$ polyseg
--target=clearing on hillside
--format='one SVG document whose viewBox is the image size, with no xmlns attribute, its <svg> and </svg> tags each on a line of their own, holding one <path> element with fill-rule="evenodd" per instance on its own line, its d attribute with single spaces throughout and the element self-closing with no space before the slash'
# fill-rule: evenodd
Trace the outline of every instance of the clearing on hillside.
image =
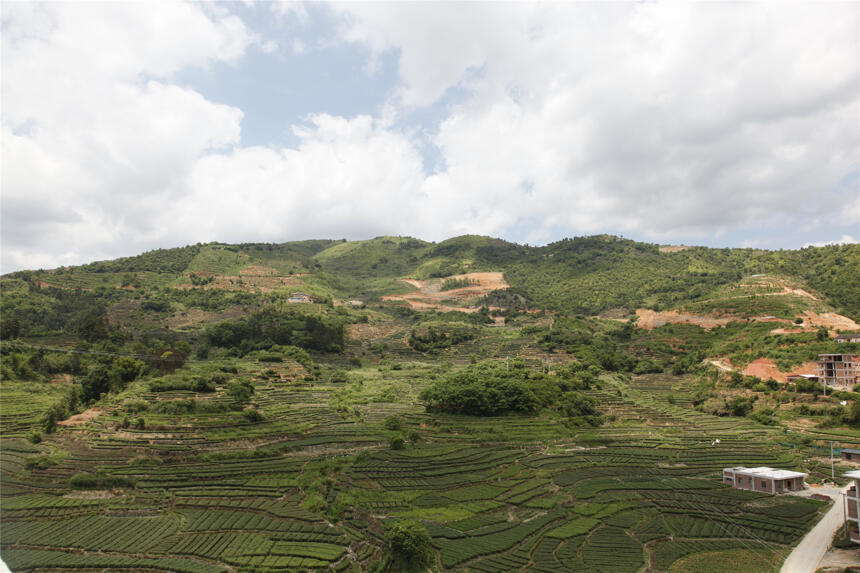
<svg viewBox="0 0 860 573">
<path fill-rule="evenodd" d="M 403 283 L 416 287 L 417 291 L 400 295 L 386 295 L 381 298 L 385 301 L 403 301 L 408 303 L 411 308 L 418 310 L 439 310 L 443 311 L 456 310 L 467 312 L 473 312 L 477 309 L 473 306 L 459 306 L 471 303 L 495 290 L 500 290 L 510 288 L 505 280 L 502 272 L 475 272 L 427 280 L 421 280 L 410 278 L 399 279 Z"/>
<path fill-rule="evenodd" d="M 817 366 L 816 362 L 806 362 L 792 369 L 791 372 L 784 372 L 779 369 L 773 360 L 766 358 L 759 358 L 748 364 L 742 372 L 746 376 L 755 376 L 764 380 L 771 378 L 780 382 L 785 383 L 787 374 L 815 374 Z"/>
</svg>

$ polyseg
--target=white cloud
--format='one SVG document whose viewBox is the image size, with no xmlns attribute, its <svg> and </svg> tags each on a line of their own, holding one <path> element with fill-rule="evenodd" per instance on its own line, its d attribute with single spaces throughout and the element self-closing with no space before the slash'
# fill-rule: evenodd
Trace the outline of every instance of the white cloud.
<svg viewBox="0 0 860 573">
<path fill-rule="evenodd" d="M 537 244 L 564 235 L 611 231 L 657 240 L 727 238 L 734 230 L 804 228 L 852 241 L 860 213 L 856 177 L 860 156 L 860 7 L 856 4 L 500 4 L 345 3 L 328 10 L 308 10 L 304 4 L 271 4 L 286 31 L 297 21 L 311 31 L 310 20 L 334 12 L 344 33 L 340 39 L 367 50 L 371 70 L 382 54 L 397 54 L 399 83 L 374 116 L 336 117 L 321 110 L 293 128 L 299 143 L 293 147 L 240 146 L 241 110 L 209 100 L 174 78 L 180 70 L 226 61 L 238 66 L 249 45 L 265 52 L 280 44 L 307 58 L 321 55 L 291 36 L 261 39 L 222 4 L 9 4 L 3 9 L 3 269 L 75 262 L 198 241 L 274 241 L 312 237 L 362 237 L 393 233 L 439 239 L 462 233 L 484 233 Z M 422 154 L 429 147 L 439 154 L 439 166 L 429 169 Z M 327 45 L 324 40 L 303 34 L 309 45 Z M 424 125 L 429 109 L 438 121 Z"/>
<path fill-rule="evenodd" d="M 844 234 L 840 239 L 832 241 L 827 241 L 808 243 L 803 246 L 808 247 L 812 246 L 817 247 L 822 247 L 830 245 L 838 245 L 855 244 L 860 243 L 860 240 L 856 239 L 850 235 Z"/>
<path fill-rule="evenodd" d="M 162 213 L 181 189 L 177 184 L 204 152 L 239 143 L 241 110 L 208 101 L 195 91 L 168 83 L 173 74 L 186 66 L 205 66 L 216 61 L 235 61 L 253 40 L 239 19 L 229 14 L 212 20 L 197 5 L 180 3 L 46 4 L 12 3 L 3 7 L 2 146 L 3 268 L 25 268 L 45 251 L 58 252 L 57 261 L 80 257 L 138 247 L 152 235 L 149 225 L 154 215 Z"/>
<path fill-rule="evenodd" d="M 241 148 L 227 154 L 209 155 L 198 162 L 189 178 L 190 193 L 176 205 L 175 215 L 164 221 L 182 230 L 183 240 L 190 242 L 216 239 L 234 241 L 270 241 L 274 237 L 303 238 L 323 236 L 364 236 L 383 233 L 416 233 L 415 223 L 424 205 L 419 190 L 423 180 L 420 157 L 412 143 L 403 136 L 379 128 L 369 116 L 360 116 L 350 120 L 324 115 L 311 117 L 307 125 L 295 128 L 301 142 L 295 149 L 276 149 L 260 147 Z"/>
<path fill-rule="evenodd" d="M 376 54 L 398 49 L 401 84 L 394 101 L 407 107 L 431 104 L 453 87 L 464 89 L 468 97 L 451 111 L 433 137 L 448 168 L 427 181 L 441 203 L 456 201 L 465 215 L 451 219 L 463 227 L 499 234 L 509 231 L 515 220 L 540 220 L 543 229 L 531 234 L 540 236 L 553 227 L 580 233 L 610 228 L 652 238 L 712 236 L 724 230 L 780 219 L 799 223 L 830 207 L 809 200 L 838 188 L 840 181 L 860 163 L 860 8 L 855 4 L 634 4 L 599 5 L 582 3 L 499 6 L 342 4 L 348 14 L 349 40 L 365 43 Z M 846 203 L 857 197 L 856 187 L 835 192 Z"/>
</svg>

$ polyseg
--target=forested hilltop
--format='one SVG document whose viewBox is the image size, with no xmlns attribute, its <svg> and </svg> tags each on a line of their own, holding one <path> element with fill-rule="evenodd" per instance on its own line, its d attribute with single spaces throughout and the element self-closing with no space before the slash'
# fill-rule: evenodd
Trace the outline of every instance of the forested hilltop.
<svg viewBox="0 0 860 573">
<path fill-rule="evenodd" d="M 180 285 L 205 286 L 215 277 L 238 275 L 232 290 L 240 292 L 271 290 L 271 285 L 288 286 L 290 281 L 273 281 L 275 275 L 296 278 L 293 284 L 325 298 L 361 296 L 371 301 L 402 286 L 396 280 L 406 277 L 428 279 L 484 271 L 502 271 L 513 292 L 535 308 L 574 313 L 595 314 L 611 309 L 623 309 L 629 312 L 642 307 L 661 310 L 708 298 L 716 289 L 755 274 L 786 278 L 815 292 L 839 312 L 857 321 L 860 317 L 860 245 L 836 245 L 795 250 L 715 249 L 700 247 L 664 247 L 603 235 L 562 240 L 543 247 L 529 247 L 481 236 L 463 236 L 436 243 L 401 237 L 382 237 L 365 241 L 323 240 L 270 244 L 248 244 L 230 245 L 215 243 L 154 251 L 131 257 L 48 271 L 25 271 L 6 275 L 32 284 L 99 291 L 103 288 L 175 287 Z M 265 281 L 253 271 L 256 264 L 273 280 Z"/>
<path fill-rule="evenodd" d="M 860 344 L 838 339 L 860 329 L 860 244 L 778 251 L 652 245 L 605 235 L 562 240 L 539 248 L 474 235 L 433 243 L 406 237 L 380 237 L 366 241 L 314 240 L 272 244 L 199 244 L 73 267 L 15 272 L 0 278 L 0 554 L 13 571 L 110 569 L 188 571 L 560 571 L 712 571 L 774 571 L 821 513 L 825 503 L 736 490 L 721 483 L 721 467 L 766 465 L 808 472 L 811 484 L 830 477 L 829 446 L 860 448 L 860 395 L 857 387 L 827 388 L 788 375 L 814 373 L 818 353 L 860 353 Z M 836 464 L 836 476 L 859 465 Z"/>
</svg>

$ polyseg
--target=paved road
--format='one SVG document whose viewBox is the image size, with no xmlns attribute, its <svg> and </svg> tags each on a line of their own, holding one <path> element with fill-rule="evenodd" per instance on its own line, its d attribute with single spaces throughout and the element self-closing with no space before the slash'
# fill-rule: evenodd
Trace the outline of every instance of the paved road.
<svg viewBox="0 0 860 573">
<path fill-rule="evenodd" d="M 828 549 L 834 533 L 843 523 L 843 504 L 842 493 L 847 487 L 843 489 L 831 488 L 815 488 L 811 493 L 818 493 L 830 496 L 835 501 L 830 509 L 815 526 L 791 552 L 781 568 L 780 573 L 814 573 L 820 561 Z M 807 495 L 811 490 L 806 490 Z"/>
</svg>

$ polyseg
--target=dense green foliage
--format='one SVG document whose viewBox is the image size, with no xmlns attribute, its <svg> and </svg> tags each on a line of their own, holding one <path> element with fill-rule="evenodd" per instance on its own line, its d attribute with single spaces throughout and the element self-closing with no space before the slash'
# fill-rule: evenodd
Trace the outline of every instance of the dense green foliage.
<svg viewBox="0 0 860 573">
<path fill-rule="evenodd" d="M 389 541 L 393 556 L 398 568 L 407 565 L 424 563 L 428 560 L 432 550 L 431 539 L 426 527 L 416 521 L 399 521 L 392 524 L 386 531 L 386 535 Z"/>
<path fill-rule="evenodd" d="M 529 371 L 522 360 L 516 360 L 511 363 L 496 361 L 479 363 L 465 368 L 436 381 L 423 391 L 420 396 L 429 410 L 434 411 L 481 416 L 490 416 L 506 412 L 531 413 L 549 406 L 558 404 L 563 415 L 598 426 L 601 420 L 595 400 L 573 389 L 589 389 L 593 380 L 590 374 L 579 366 L 561 368 L 557 376 Z"/>
<path fill-rule="evenodd" d="M 469 324 L 439 321 L 434 323 L 425 323 L 412 329 L 408 338 L 408 342 L 411 347 L 420 352 L 434 352 L 475 338 L 478 332 L 476 328 Z"/>
<path fill-rule="evenodd" d="M 306 314 L 290 309 L 283 310 L 272 307 L 266 307 L 244 318 L 230 322 L 221 322 L 207 329 L 205 336 L 209 345 L 227 348 L 238 348 L 243 354 L 258 349 L 269 348 L 274 345 L 288 345 L 317 350 L 335 352 L 342 349 L 344 323 L 342 318 L 334 316 Z"/>
</svg>

